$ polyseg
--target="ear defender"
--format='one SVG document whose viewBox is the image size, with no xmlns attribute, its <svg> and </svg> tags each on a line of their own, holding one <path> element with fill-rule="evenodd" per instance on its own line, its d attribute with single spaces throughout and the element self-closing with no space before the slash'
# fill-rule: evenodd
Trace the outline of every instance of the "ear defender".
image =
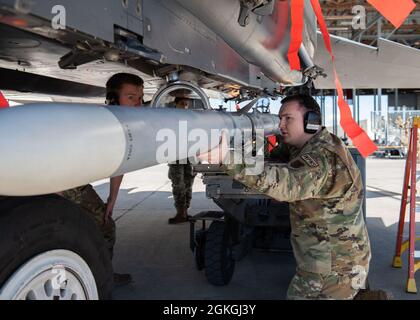
<svg viewBox="0 0 420 320">
<path fill-rule="evenodd" d="M 117 93 L 112 91 L 106 94 L 106 104 L 109 105 L 119 105 L 119 97 Z"/>
<path fill-rule="evenodd" d="M 319 114 L 313 111 L 309 111 L 305 113 L 304 118 L 304 132 L 306 133 L 313 134 L 317 132 L 321 127 L 321 118 Z"/>
</svg>

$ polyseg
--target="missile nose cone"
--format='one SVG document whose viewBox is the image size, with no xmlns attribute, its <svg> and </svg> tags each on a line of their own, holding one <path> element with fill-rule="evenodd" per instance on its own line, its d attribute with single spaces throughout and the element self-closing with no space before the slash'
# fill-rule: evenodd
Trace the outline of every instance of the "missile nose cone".
<svg viewBox="0 0 420 320">
<path fill-rule="evenodd" d="M 2 155 L 0 159 L 0 195 L 24 195 L 45 194 L 64 190 L 96 180 L 112 174 L 118 167 L 124 154 L 125 144 L 124 132 L 120 123 L 111 112 L 105 108 L 96 106 L 32 104 L 5 109 L 0 111 L 0 148 Z"/>
</svg>

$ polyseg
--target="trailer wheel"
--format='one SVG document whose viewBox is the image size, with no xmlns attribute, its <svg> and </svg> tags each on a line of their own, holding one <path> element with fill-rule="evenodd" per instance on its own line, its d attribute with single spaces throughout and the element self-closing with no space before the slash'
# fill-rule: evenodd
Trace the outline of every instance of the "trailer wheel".
<svg viewBox="0 0 420 320">
<path fill-rule="evenodd" d="M 197 270 L 202 270 L 205 266 L 205 251 L 206 235 L 206 231 L 204 230 L 197 230 L 195 234 L 195 246 L 194 253 L 196 265 Z"/>
<path fill-rule="evenodd" d="M 2 240 L 0 244 L 0 299 L 37 300 L 60 300 L 65 299 L 76 300 L 109 299 L 112 286 L 112 267 L 109 253 L 102 235 L 92 218 L 78 206 L 67 200 L 55 195 L 34 197 L 10 198 L 0 202 L 0 232 Z"/>
<path fill-rule="evenodd" d="M 205 274 L 208 281 L 212 284 L 218 286 L 222 286 L 228 284 L 232 278 L 235 265 L 235 261 L 232 255 L 232 237 L 225 222 L 219 221 L 213 221 L 206 233 L 205 252 Z"/>
</svg>

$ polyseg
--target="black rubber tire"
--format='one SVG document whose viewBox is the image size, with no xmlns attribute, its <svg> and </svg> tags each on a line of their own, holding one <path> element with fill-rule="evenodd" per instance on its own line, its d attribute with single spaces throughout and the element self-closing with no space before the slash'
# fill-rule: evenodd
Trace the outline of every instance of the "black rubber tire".
<svg viewBox="0 0 420 320">
<path fill-rule="evenodd" d="M 99 299 L 109 299 L 111 295 L 113 276 L 111 259 L 101 232 L 91 217 L 79 206 L 57 195 L 47 195 L 34 197 L 9 197 L 0 199 L 0 233 L 1 237 L 0 248 L 0 288 L 19 267 L 35 256 L 44 252 L 57 249 L 64 249 L 76 253 L 86 261 L 95 279 L 98 292 Z"/>
<path fill-rule="evenodd" d="M 235 265 L 235 261 L 232 256 L 232 237 L 225 222 L 219 221 L 213 221 L 206 233 L 205 252 L 205 274 L 208 282 L 216 286 L 223 286 L 229 283 L 233 275 Z"/>
<path fill-rule="evenodd" d="M 204 269 L 205 265 L 205 251 L 206 231 L 204 230 L 197 230 L 195 234 L 195 243 L 194 254 L 196 265 L 197 270 L 201 270 Z"/>
</svg>

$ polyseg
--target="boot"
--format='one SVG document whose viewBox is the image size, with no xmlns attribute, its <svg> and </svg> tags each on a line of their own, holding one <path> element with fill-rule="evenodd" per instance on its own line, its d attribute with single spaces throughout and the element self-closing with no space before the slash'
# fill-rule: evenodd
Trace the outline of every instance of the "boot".
<svg viewBox="0 0 420 320">
<path fill-rule="evenodd" d="M 177 208 L 177 213 L 174 218 L 169 218 L 168 223 L 171 224 L 176 224 L 186 222 L 188 221 L 188 218 L 186 212 L 186 208 L 184 207 L 180 207 L 182 208 Z"/>
<path fill-rule="evenodd" d="M 132 282 L 133 281 L 131 275 L 129 274 L 123 274 L 115 273 L 114 272 L 113 277 L 114 286 L 121 286 L 126 285 Z"/>
</svg>

